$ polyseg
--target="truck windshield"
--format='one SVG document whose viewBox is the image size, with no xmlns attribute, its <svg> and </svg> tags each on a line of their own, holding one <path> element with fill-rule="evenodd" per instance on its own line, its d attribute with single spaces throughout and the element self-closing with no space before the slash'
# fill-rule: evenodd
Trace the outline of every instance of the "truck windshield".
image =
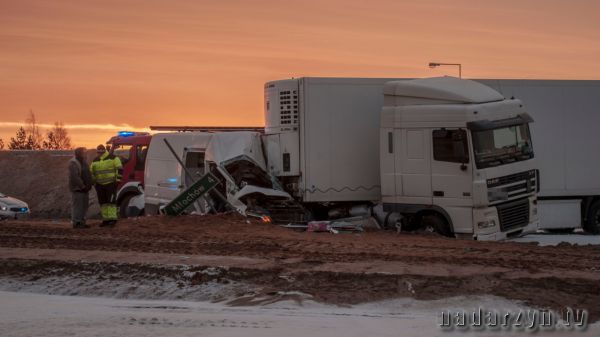
<svg viewBox="0 0 600 337">
<path fill-rule="evenodd" d="M 479 169 L 501 165 L 533 158 L 533 151 L 528 124 L 518 125 L 478 131 L 473 131 L 472 135 L 476 164 Z"/>
</svg>

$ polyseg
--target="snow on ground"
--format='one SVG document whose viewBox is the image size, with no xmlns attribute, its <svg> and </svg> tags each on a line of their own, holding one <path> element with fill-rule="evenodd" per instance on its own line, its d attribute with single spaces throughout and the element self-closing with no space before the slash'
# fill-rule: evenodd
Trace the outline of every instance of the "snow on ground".
<svg viewBox="0 0 600 337">
<path fill-rule="evenodd" d="M 539 233 L 537 234 L 531 234 L 521 237 L 513 239 L 510 241 L 519 242 L 537 242 L 541 246 L 553 246 L 557 245 L 561 243 L 567 243 L 575 245 L 600 245 L 600 235 L 590 235 L 574 233 L 575 234 L 545 234 Z"/>
<path fill-rule="evenodd" d="M 411 299 L 396 300 L 345 307 L 330 306 L 306 301 L 302 306 L 289 302 L 280 302 L 266 306 L 234 307 L 205 302 L 132 300 L 70 296 L 57 296 L 26 293 L 0 292 L 0 330 L 3 336 L 209 336 L 278 336 L 292 337 L 297 336 L 342 336 L 346 337 L 409 336 L 518 336 L 529 334 L 521 331 L 495 332 L 453 331 L 449 332 L 439 329 L 440 311 L 446 309 L 486 307 L 507 310 L 517 310 L 522 307 L 512 302 L 496 297 L 462 297 L 433 301 L 419 301 Z M 570 332 L 574 336 L 597 336 L 600 326 L 594 325 L 584 332 Z M 550 331 L 537 334 L 542 335 L 566 336 L 566 332 Z"/>
</svg>

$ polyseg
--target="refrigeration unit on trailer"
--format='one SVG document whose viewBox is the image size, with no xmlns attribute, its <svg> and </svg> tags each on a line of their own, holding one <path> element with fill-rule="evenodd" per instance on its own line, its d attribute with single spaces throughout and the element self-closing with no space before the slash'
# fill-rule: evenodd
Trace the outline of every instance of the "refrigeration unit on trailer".
<svg viewBox="0 0 600 337">
<path fill-rule="evenodd" d="M 534 142 L 537 166 L 540 170 L 539 212 L 541 228 L 558 231 L 569 230 L 581 227 L 588 232 L 596 234 L 600 233 L 600 156 L 598 152 L 600 145 L 600 81 L 570 80 L 478 80 L 501 92 L 507 97 L 515 97 L 523 100 L 527 106 L 527 110 L 535 121 L 532 126 L 532 135 Z"/>
<path fill-rule="evenodd" d="M 265 83 L 265 115 L 266 125 L 264 138 L 269 170 L 282 182 L 284 189 L 305 205 L 315 218 L 337 217 L 362 211 L 381 202 L 383 193 L 386 212 L 378 212 L 384 223 L 403 214 L 405 225 L 433 223 L 436 230 L 446 235 L 465 234 L 481 239 L 492 239 L 529 232 L 535 227 L 535 193 L 536 179 L 528 130 L 529 120 L 519 100 L 507 100 L 492 89 L 469 81 L 449 78 L 427 80 L 423 82 L 397 82 L 388 78 L 371 79 L 349 78 L 299 78 Z M 475 156 L 470 138 L 477 131 L 481 139 L 475 160 L 485 166 L 493 159 L 502 161 L 502 168 L 475 167 L 474 160 L 456 163 L 441 161 L 433 157 L 433 136 L 440 138 L 447 137 L 466 146 L 462 159 Z M 401 112 L 411 108 L 422 113 L 424 120 L 403 129 Z M 510 137 L 518 140 L 504 144 L 499 153 L 481 154 L 487 151 L 499 151 L 488 137 Z M 410 97 L 400 89 L 418 87 L 424 96 Z M 402 141 L 406 133 L 414 146 L 407 153 Z M 388 144 L 399 146 L 394 158 L 390 163 Z M 515 186 L 509 195 L 500 191 L 507 183 Z M 482 112 L 471 116 L 466 113 L 474 108 Z M 388 116 L 391 108 L 398 112 L 397 118 Z M 380 166 L 385 165 L 384 178 L 380 174 Z M 392 95 L 390 85 L 400 90 Z M 381 115 L 387 116 L 384 122 L 389 124 L 382 124 Z M 499 215 L 504 217 L 504 223 L 500 224 Z"/>
</svg>

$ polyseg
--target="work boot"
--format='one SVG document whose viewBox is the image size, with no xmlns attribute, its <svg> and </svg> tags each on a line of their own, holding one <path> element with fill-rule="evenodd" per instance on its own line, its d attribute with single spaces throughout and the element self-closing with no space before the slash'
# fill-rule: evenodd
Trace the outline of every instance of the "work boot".
<svg viewBox="0 0 600 337">
<path fill-rule="evenodd" d="M 114 226 L 116 223 L 116 221 L 112 220 L 104 220 L 106 221 L 102 221 L 102 224 L 101 222 L 100 227 L 114 227 Z"/>
<path fill-rule="evenodd" d="M 90 228 L 90 226 L 84 223 L 78 222 L 73 225 L 74 230 L 75 229 L 83 229 Z"/>
</svg>

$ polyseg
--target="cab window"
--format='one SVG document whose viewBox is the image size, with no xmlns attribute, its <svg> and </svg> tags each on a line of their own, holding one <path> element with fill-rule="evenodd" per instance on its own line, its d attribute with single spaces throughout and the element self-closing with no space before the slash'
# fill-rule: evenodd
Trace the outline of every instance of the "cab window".
<svg viewBox="0 0 600 337">
<path fill-rule="evenodd" d="M 125 165 L 131 158 L 131 153 L 132 145 L 118 145 L 113 152 L 114 155 L 119 157 L 119 160 L 120 158 L 122 164 Z"/>
<path fill-rule="evenodd" d="M 148 146 L 146 145 L 139 145 L 141 146 L 137 146 L 136 155 L 136 161 L 135 170 L 138 171 L 144 171 L 145 167 L 145 163 L 148 150 Z"/>
<path fill-rule="evenodd" d="M 455 130 L 437 129 L 439 130 L 433 130 L 432 134 L 433 140 L 433 152 L 434 160 L 439 161 L 461 163 L 469 163 L 468 148 L 467 135 L 466 131 L 461 129 Z"/>
</svg>

